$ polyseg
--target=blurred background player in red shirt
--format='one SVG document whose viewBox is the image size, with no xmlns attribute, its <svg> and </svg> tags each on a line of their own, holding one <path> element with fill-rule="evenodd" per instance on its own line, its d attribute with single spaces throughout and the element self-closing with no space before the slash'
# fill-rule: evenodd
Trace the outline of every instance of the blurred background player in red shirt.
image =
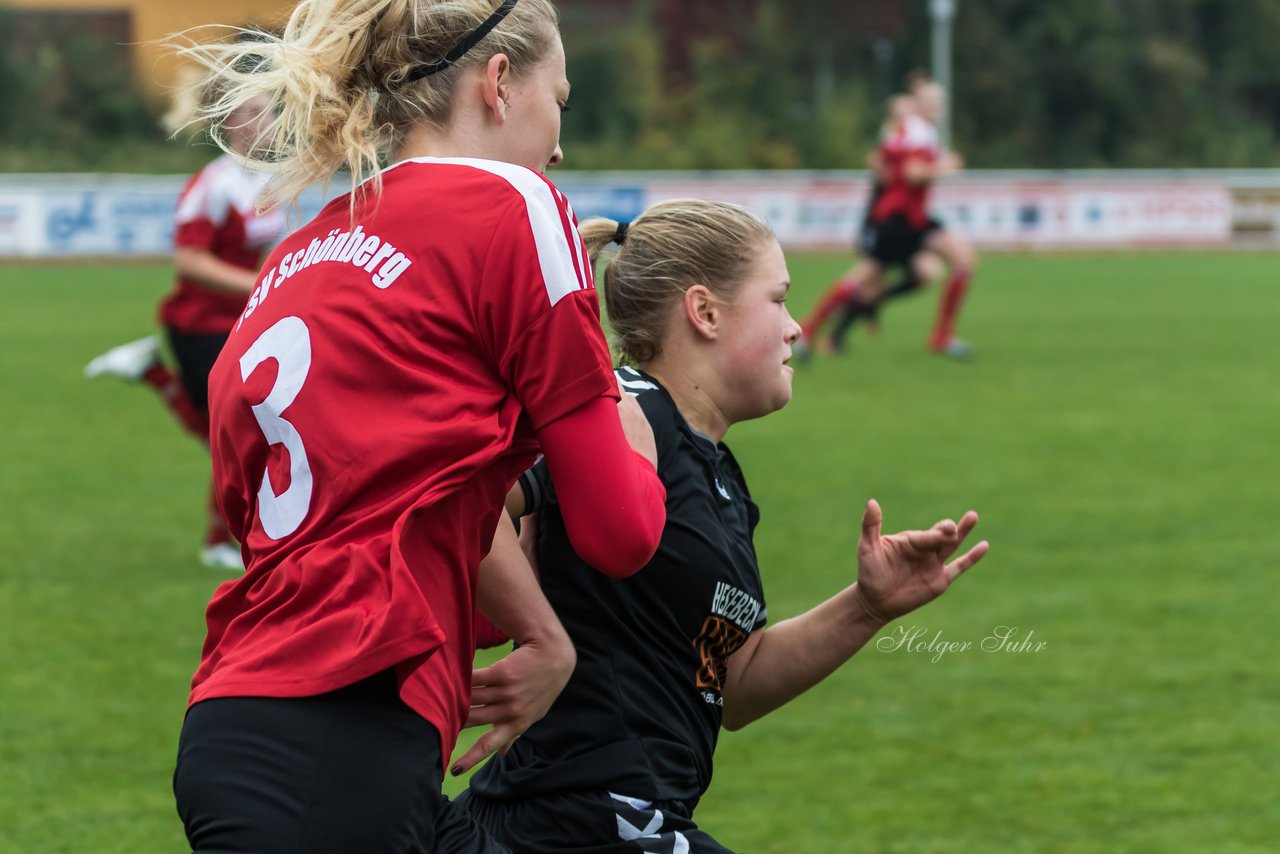
<svg viewBox="0 0 1280 854">
<path fill-rule="evenodd" d="M 965 359 L 973 352 L 969 344 L 955 336 L 954 327 L 977 260 L 970 241 L 927 213 L 932 182 L 963 167 L 961 157 L 943 147 L 936 129 L 946 110 L 946 92 L 927 75 L 912 75 L 909 94 L 892 97 L 880 146 L 867 159 L 874 186 L 858 243 L 859 256 L 854 266 L 833 284 L 802 324 L 804 335 L 796 350 L 804 358 L 834 313 L 841 314 L 826 345 L 835 352 L 842 349 L 844 336 L 860 317 L 872 328 L 877 324 L 879 307 L 888 299 L 911 293 L 941 273 L 943 263 L 949 272 L 928 346 L 932 352 Z M 885 273 L 899 267 L 903 275 L 892 287 L 886 287 Z"/>
<path fill-rule="evenodd" d="M 92 360 L 84 369 L 88 377 L 111 376 L 145 384 L 155 390 L 182 427 L 204 445 L 209 445 L 208 375 L 230 331 L 241 315 L 266 252 L 285 234 L 285 218 L 281 210 L 259 212 L 256 204 L 269 176 L 248 170 L 236 157 L 246 157 L 267 128 L 272 116 L 269 97 L 253 98 L 238 107 L 221 128 L 227 151 L 189 179 L 179 195 L 175 216 L 174 253 L 176 284 L 159 306 L 159 319 L 177 369 L 162 362 L 160 340 L 154 335 L 113 348 Z M 205 566 L 235 570 L 244 569 L 239 547 L 233 540 L 210 492 L 207 528 L 200 557 Z M 216 99 L 216 92 L 188 85 L 180 93 L 164 122 L 173 133 L 194 124 L 200 108 Z"/>
</svg>

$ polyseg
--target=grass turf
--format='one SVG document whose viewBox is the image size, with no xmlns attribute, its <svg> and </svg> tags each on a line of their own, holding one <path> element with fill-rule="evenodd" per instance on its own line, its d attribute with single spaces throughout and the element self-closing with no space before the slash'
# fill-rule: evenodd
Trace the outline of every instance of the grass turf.
<svg viewBox="0 0 1280 854">
<path fill-rule="evenodd" d="M 973 646 L 933 660 L 933 653 L 869 648 L 827 682 L 771 717 L 722 739 L 714 785 L 697 812 L 701 824 L 732 848 L 755 852 L 1268 851 L 1280 833 L 1280 809 L 1274 796 L 1280 695 L 1272 658 L 1280 640 L 1270 576 L 1280 559 L 1274 512 L 1280 460 L 1274 331 L 1280 321 L 1274 254 L 991 256 L 979 272 L 960 330 L 978 349 L 972 364 L 946 362 L 923 351 L 934 296 L 903 300 L 886 309 L 879 338 L 856 332 L 850 356 L 819 358 L 798 371 L 790 407 L 728 434 L 764 514 L 757 541 L 773 621 L 801 612 L 851 581 L 858 515 L 867 496 L 881 500 L 888 530 L 920 526 L 976 507 L 992 554 L 942 599 L 897 625 Z M 173 851 L 184 846 L 169 786 L 187 684 L 203 637 L 202 609 L 222 576 L 197 565 L 207 463 L 144 390 L 82 379 L 82 364 L 108 346 L 142 335 L 169 277 L 164 265 L 6 265 L 1 271 L 0 568 L 0 851 Z M 792 307 L 803 312 L 847 262 L 842 256 L 795 256 Z M 979 644 L 1003 625 L 1046 645 L 1039 652 L 983 651 Z"/>
</svg>

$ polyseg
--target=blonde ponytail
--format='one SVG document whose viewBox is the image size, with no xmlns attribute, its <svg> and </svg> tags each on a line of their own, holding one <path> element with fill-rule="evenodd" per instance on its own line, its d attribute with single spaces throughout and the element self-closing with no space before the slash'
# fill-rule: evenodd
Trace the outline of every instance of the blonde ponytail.
<svg viewBox="0 0 1280 854">
<path fill-rule="evenodd" d="M 587 220 L 580 224 L 579 231 L 587 250 L 593 266 L 597 264 L 603 252 L 610 244 L 614 242 L 619 229 L 620 223 L 610 219 L 598 217 Z"/>
<path fill-rule="evenodd" d="M 379 169 L 387 153 L 402 142 L 411 125 L 421 122 L 443 128 L 450 118 L 456 84 L 462 70 L 484 62 L 497 53 L 507 54 L 516 72 L 532 67 L 548 52 L 555 38 L 559 15 L 548 0 L 523 0 L 472 50 L 439 73 L 411 82 L 404 81 L 417 68 L 437 61 L 495 11 L 495 0 L 300 0 L 281 36 L 238 28 L 215 28 L 231 37 L 209 43 L 195 40 L 210 28 L 188 31 L 170 41 L 180 55 L 204 68 L 202 84 L 218 95 L 199 108 L 195 117 L 212 122 L 214 138 L 223 149 L 230 151 L 220 128 L 237 108 L 254 98 L 267 95 L 278 118 L 265 138 L 243 159 L 276 174 L 265 198 L 268 203 L 291 204 L 309 184 L 328 181 L 339 169 L 349 170 L 353 190 L 370 176 L 372 192 L 380 190 Z"/>
</svg>

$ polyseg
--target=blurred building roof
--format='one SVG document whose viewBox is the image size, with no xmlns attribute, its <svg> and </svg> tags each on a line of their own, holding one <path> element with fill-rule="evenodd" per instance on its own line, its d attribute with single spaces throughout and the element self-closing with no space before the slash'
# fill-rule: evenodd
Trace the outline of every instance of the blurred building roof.
<svg viewBox="0 0 1280 854">
<path fill-rule="evenodd" d="M 240 25 L 251 24 L 272 27 L 282 26 L 296 0 L 7 0 L 6 5 L 14 11 L 38 13 L 43 16 L 81 19 L 86 22 L 98 22 L 93 31 L 128 32 L 127 41 L 134 47 L 133 64 L 137 79 L 155 93 L 172 82 L 178 63 L 166 50 L 153 42 L 168 35 L 194 27 L 213 24 Z"/>
</svg>

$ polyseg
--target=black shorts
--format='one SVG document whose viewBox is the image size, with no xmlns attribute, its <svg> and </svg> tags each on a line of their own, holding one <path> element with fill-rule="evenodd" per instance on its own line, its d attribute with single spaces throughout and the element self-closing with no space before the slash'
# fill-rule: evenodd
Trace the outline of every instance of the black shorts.
<svg viewBox="0 0 1280 854">
<path fill-rule="evenodd" d="M 165 329 L 172 354 L 177 362 L 183 387 L 191 402 L 203 413 L 208 413 L 208 383 L 209 375 L 217 358 L 230 334 L 190 334 L 166 325 Z"/>
<path fill-rule="evenodd" d="M 605 792 L 563 792 L 527 799 L 506 801 L 480 797 L 467 790 L 458 797 L 456 804 L 468 810 L 477 822 L 500 842 L 519 854 L 557 854 L 561 852 L 589 851 L 593 854 L 636 854 L 640 852 L 659 852 L 686 851 L 692 854 L 734 854 L 696 826 L 683 802 L 648 802 Z"/>
<path fill-rule="evenodd" d="M 351 852 L 458 852 L 462 854 L 497 854 L 508 850 L 494 843 L 464 811 L 441 795 L 442 770 L 438 732 L 399 699 L 395 676 L 388 671 L 339 690 L 309 698 L 221 698 L 202 701 L 191 708 L 182 727 L 174 785 L 178 810 L 193 852 L 344 854 Z"/>
<path fill-rule="evenodd" d="M 936 218 L 929 218 L 924 228 L 915 228 L 903 215 L 895 215 L 880 223 L 866 223 L 860 233 L 858 240 L 858 252 L 876 261 L 883 267 L 908 264 L 913 256 L 922 250 L 930 235 L 944 227 Z"/>
</svg>

